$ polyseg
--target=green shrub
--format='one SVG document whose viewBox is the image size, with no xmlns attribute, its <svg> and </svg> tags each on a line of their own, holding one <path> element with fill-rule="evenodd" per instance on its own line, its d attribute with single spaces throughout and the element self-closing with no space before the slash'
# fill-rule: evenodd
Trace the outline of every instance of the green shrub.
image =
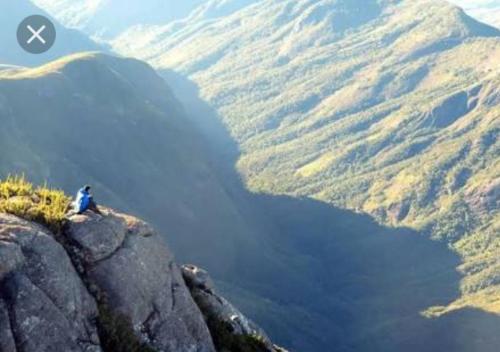
<svg viewBox="0 0 500 352">
<path fill-rule="evenodd" d="M 99 314 L 98 325 L 100 338 L 102 346 L 105 351 L 124 352 L 155 352 L 155 350 L 145 344 L 140 342 L 134 331 L 129 318 L 121 314 L 113 312 L 108 308 L 106 304 L 99 304 Z"/>
<path fill-rule="evenodd" d="M 269 350 L 264 341 L 263 337 L 256 335 L 241 335 L 233 333 L 231 325 L 228 322 L 222 321 L 216 318 L 209 319 L 207 321 L 217 350 L 223 352 L 268 352 Z"/>
</svg>

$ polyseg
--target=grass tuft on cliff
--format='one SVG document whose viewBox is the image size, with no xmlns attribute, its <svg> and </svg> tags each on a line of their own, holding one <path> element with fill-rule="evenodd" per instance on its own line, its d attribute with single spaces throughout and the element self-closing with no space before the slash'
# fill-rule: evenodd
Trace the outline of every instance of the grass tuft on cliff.
<svg viewBox="0 0 500 352">
<path fill-rule="evenodd" d="M 29 221 L 40 223 L 56 233 L 60 231 L 64 222 L 65 216 L 71 202 L 71 198 L 66 195 L 63 191 L 50 188 L 46 186 L 35 186 L 26 180 L 24 176 L 9 176 L 4 180 L 0 180 L 0 212 L 12 214 Z"/>
</svg>

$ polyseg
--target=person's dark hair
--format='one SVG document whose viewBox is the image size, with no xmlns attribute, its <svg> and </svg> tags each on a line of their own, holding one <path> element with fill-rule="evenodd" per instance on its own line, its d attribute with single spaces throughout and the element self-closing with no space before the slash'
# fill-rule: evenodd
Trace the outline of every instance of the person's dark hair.
<svg viewBox="0 0 500 352">
<path fill-rule="evenodd" d="M 84 188 L 85 191 L 89 191 L 91 188 L 91 186 L 89 185 L 85 185 Z"/>
</svg>

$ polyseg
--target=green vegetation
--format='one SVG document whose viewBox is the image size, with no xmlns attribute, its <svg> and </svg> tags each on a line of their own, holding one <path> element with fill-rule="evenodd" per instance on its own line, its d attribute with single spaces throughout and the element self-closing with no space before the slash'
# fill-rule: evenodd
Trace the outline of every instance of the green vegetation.
<svg viewBox="0 0 500 352">
<path fill-rule="evenodd" d="M 85 183 L 93 185 L 98 203 L 138 214 L 154 221 L 156 227 L 177 234 L 168 242 L 186 262 L 199 262 L 199 258 L 233 258 L 224 254 L 236 247 L 235 241 L 253 236 L 244 230 L 246 223 L 227 194 L 221 191 L 222 186 L 215 175 L 205 148 L 199 143 L 202 139 L 183 114 L 180 106 L 163 80 L 147 64 L 134 60 L 117 58 L 101 54 L 85 53 L 62 58 L 39 68 L 5 69 L 0 74 L 0 151 L 0 178 L 5 178 L 10 173 L 23 174 L 35 184 L 41 184 L 46 180 L 71 195 Z M 219 237 L 216 242 L 209 235 L 200 239 L 199 233 L 209 233 Z M 214 263 L 214 267 L 226 268 L 232 265 Z M 207 212 L 207 198 L 214 203 Z M 192 241 L 204 241 L 193 249 Z M 49 104 L 43 94 L 50 94 Z M 166 199 L 169 205 L 165 210 Z"/>
<path fill-rule="evenodd" d="M 35 187 L 22 176 L 9 176 L 4 181 L 0 180 L 0 212 L 3 212 L 15 215 L 29 221 L 34 221 L 47 227 L 56 234 L 61 230 L 65 220 L 65 216 L 69 208 L 71 200 L 63 191 L 43 186 Z"/>
<path fill-rule="evenodd" d="M 110 311 L 106 304 L 99 304 L 99 311 L 98 326 L 100 338 L 102 346 L 105 351 L 124 352 L 155 352 L 156 350 L 138 340 L 137 336 L 133 330 L 133 326 L 128 317 L 118 313 Z"/>
<path fill-rule="evenodd" d="M 200 95 L 215 107 L 243 152 L 237 166 L 251 191 L 260 193 L 310 197 L 337 206 L 371 214 L 383 225 L 411 227 L 450 244 L 463 259 L 466 270 L 462 287 L 463 298 L 471 297 L 470 305 L 498 313 L 498 303 L 477 304 L 473 296 L 485 296 L 480 291 L 497 286 L 499 270 L 497 262 L 500 237 L 488 235 L 499 231 L 500 213 L 497 197 L 500 186 L 500 106 L 498 102 L 500 79 L 500 31 L 469 19 L 461 10 L 443 1 L 377 1 L 385 15 L 373 19 L 363 16 L 361 23 L 353 21 L 346 32 L 335 27 L 336 13 L 343 7 L 343 18 L 348 19 L 351 13 L 359 15 L 376 1 L 333 1 L 320 5 L 315 1 L 298 2 L 291 0 L 282 2 L 262 1 L 249 10 L 236 13 L 230 21 L 214 21 L 198 27 L 196 23 L 179 28 L 177 32 L 156 30 L 155 38 L 140 43 L 140 33 L 129 33 L 115 41 L 115 48 L 124 54 L 147 59 L 159 68 L 172 68 L 188 76 L 200 86 Z M 485 255 L 478 255 L 472 246 L 463 243 L 473 243 L 484 250 Z"/>
<path fill-rule="evenodd" d="M 267 352 L 269 349 L 264 342 L 261 336 L 255 335 L 237 335 L 232 332 L 232 327 L 230 323 L 224 321 L 220 321 L 216 318 L 209 319 L 207 320 L 217 351 L 223 352 Z"/>
</svg>

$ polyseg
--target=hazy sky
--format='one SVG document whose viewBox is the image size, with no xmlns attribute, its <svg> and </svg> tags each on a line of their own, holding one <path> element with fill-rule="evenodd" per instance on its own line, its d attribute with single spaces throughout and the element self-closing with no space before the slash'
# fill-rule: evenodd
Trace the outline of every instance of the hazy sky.
<svg viewBox="0 0 500 352">
<path fill-rule="evenodd" d="M 35 3 L 52 13 L 66 14 L 64 22 L 67 25 L 75 25 L 84 18 L 93 17 L 94 11 L 105 4 L 114 2 L 109 0 L 31 0 Z M 482 21 L 500 28 L 500 0 L 447 0 L 462 7 L 471 15 Z M 169 6 L 178 6 L 179 3 L 187 2 L 203 2 L 203 0 L 129 0 L 128 8 L 132 4 L 142 6 L 149 3 L 163 3 Z"/>
<path fill-rule="evenodd" d="M 490 24 L 500 28 L 500 0 L 448 0 L 462 7 L 472 16 L 477 18 L 482 21 Z"/>
</svg>

